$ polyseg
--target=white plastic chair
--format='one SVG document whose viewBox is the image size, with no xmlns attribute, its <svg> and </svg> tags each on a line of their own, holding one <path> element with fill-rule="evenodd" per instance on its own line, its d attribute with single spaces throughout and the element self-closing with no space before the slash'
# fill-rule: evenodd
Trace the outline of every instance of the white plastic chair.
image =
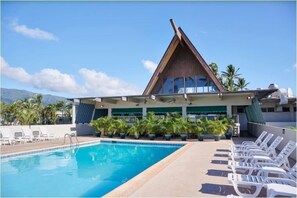
<svg viewBox="0 0 297 198">
<path fill-rule="evenodd" d="M 45 126 L 41 126 L 39 127 L 40 131 L 40 137 L 45 139 L 46 140 L 50 140 L 55 139 L 55 138 L 54 134 L 48 132 L 47 128 L 43 127 Z"/>
<path fill-rule="evenodd" d="M 14 134 L 11 132 L 9 128 L 2 128 L 0 129 L 1 135 L 1 145 L 3 144 L 4 146 L 7 142 L 7 144 L 11 145 L 15 144 Z"/>
<path fill-rule="evenodd" d="M 266 150 L 258 149 L 253 149 L 245 150 L 244 152 L 240 153 L 234 153 L 230 152 L 229 154 L 229 158 L 230 158 L 234 161 L 243 161 L 243 160 L 247 162 L 248 160 L 252 159 L 252 156 L 256 155 L 267 156 L 272 158 L 273 160 L 277 155 L 275 148 L 276 150 L 276 148 L 280 143 L 283 139 L 283 137 L 279 136 L 270 144 L 270 145 Z M 264 141 L 263 142 L 264 144 Z"/>
<path fill-rule="evenodd" d="M 261 144 L 264 137 L 267 133 L 266 131 L 263 131 L 260 135 L 256 140 L 257 141 L 244 141 L 240 144 L 234 144 L 230 145 L 230 149 L 241 147 L 245 147 L 249 145 L 251 145 L 249 146 L 255 145 L 259 146 Z"/>
<path fill-rule="evenodd" d="M 237 153 L 248 152 L 248 150 L 255 149 L 267 150 L 268 146 L 267 145 L 270 140 L 274 135 L 275 134 L 269 133 L 260 144 L 261 145 L 249 145 L 238 147 L 234 147 L 230 149 L 230 152 L 233 153 Z"/>
<path fill-rule="evenodd" d="M 245 172 L 248 171 L 248 174 L 252 174 L 254 171 L 258 171 L 267 166 L 270 167 L 283 167 L 288 170 L 290 169 L 290 164 L 288 160 L 289 155 L 296 149 L 297 145 L 297 143 L 293 141 L 289 141 L 279 154 L 274 158 L 276 159 L 272 159 L 266 156 L 251 156 L 252 160 L 252 162 L 238 162 L 229 160 L 228 164 L 228 168 L 232 168 L 233 173 L 236 173 L 237 171 L 241 172 Z M 264 162 L 260 162 L 257 160 L 260 160 Z"/>
<path fill-rule="evenodd" d="M 21 127 L 23 134 L 24 135 L 20 138 L 27 142 L 33 142 L 35 138 L 34 139 L 33 133 L 31 129 L 27 127 Z"/>
<path fill-rule="evenodd" d="M 268 198 L 272 198 L 278 196 L 295 197 L 297 196 L 297 188 L 292 186 L 280 184 L 270 183 L 272 184 L 267 184 L 263 187 L 267 188 L 267 196 Z"/>
<path fill-rule="evenodd" d="M 233 186 L 235 191 L 239 196 L 246 197 L 257 197 L 260 192 L 263 186 L 264 187 L 265 187 L 269 184 L 278 184 L 295 187 L 296 189 L 296 181 L 291 179 L 283 178 L 264 177 L 252 175 L 246 175 L 230 173 L 228 175 L 228 180 Z M 256 188 L 253 194 L 245 193 L 241 192 L 239 188 L 240 187 L 252 188 L 253 186 Z"/>
</svg>

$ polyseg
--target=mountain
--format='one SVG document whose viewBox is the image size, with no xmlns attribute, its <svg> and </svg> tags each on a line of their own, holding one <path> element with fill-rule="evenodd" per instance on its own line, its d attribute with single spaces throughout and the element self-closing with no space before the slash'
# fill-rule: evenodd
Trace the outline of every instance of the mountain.
<svg viewBox="0 0 297 198">
<path fill-rule="evenodd" d="M 32 97 L 35 93 L 24 90 L 12 89 L 1 88 L 1 101 L 9 104 L 19 99 L 24 99 Z M 42 93 L 43 99 L 42 101 L 44 105 L 46 105 L 56 103 L 56 102 L 65 100 L 66 102 L 66 98 L 58 96 L 48 95 L 49 94 L 43 95 Z"/>
</svg>

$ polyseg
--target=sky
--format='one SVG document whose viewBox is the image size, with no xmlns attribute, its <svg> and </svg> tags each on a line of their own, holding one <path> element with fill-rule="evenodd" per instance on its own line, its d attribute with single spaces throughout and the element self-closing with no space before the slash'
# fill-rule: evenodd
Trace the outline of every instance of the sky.
<svg viewBox="0 0 297 198">
<path fill-rule="evenodd" d="M 296 96 L 296 2 L 5 2 L 1 1 L 1 87 L 8 88 L 23 89 L 37 93 L 57 95 L 70 98 L 81 97 L 131 95 L 142 94 L 154 71 L 166 50 L 174 34 L 169 19 L 173 19 L 177 26 L 181 27 L 185 33 L 208 64 L 214 62 L 218 64 L 220 71 L 224 71 L 227 65 L 232 64 L 236 67 L 249 84 L 248 89 L 267 88 L 273 82 L 281 88 L 292 88 Z"/>
</svg>

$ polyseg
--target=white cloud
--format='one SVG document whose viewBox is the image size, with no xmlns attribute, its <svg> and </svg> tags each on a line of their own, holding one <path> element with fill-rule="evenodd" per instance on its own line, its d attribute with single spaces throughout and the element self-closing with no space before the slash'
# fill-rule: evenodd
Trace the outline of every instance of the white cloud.
<svg viewBox="0 0 297 198">
<path fill-rule="evenodd" d="M 297 69 L 297 64 L 296 62 L 293 66 L 294 69 Z"/>
<path fill-rule="evenodd" d="M 44 68 L 46 69 L 43 69 L 39 72 L 35 74 L 33 78 L 32 83 L 35 88 L 42 89 L 46 89 L 52 91 L 61 92 L 66 91 L 64 92 L 75 93 L 84 93 L 87 91 L 83 88 L 78 86 L 73 76 L 72 76 L 68 74 L 62 73 L 56 69 L 48 68 Z"/>
<path fill-rule="evenodd" d="M 40 89 L 44 89 L 56 92 L 66 92 L 71 93 L 82 94 L 86 92 L 83 88 L 78 86 L 75 81 L 74 77 L 68 74 L 62 73 L 59 71 L 55 69 L 47 68 L 40 71 L 34 74 L 30 74 L 24 69 L 20 67 L 13 67 L 8 64 L 4 59 L 3 57 L 0 57 L 1 63 L 1 73 L 5 76 L 12 79 L 16 80 L 22 83 L 25 83 L 30 84 L 34 87 Z"/>
<path fill-rule="evenodd" d="M 24 69 L 20 67 L 11 67 L 0 55 L 1 65 L 1 71 L 3 75 L 7 77 L 23 83 L 29 84 L 38 89 L 43 89 L 55 92 L 60 92 L 76 94 L 76 96 L 82 95 L 89 96 L 109 96 L 126 95 L 130 95 L 141 94 L 142 90 L 136 87 L 117 78 L 109 76 L 107 74 L 93 70 L 90 70 L 86 68 L 80 68 L 79 73 L 84 82 L 82 85 L 78 85 L 73 75 L 63 73 L 56 69 L 50 68 L 46 68 L 41 70 L 34 74 L 30 74 Z"/>
<path fill-rule="evenodd" d="M 16 20 L 11 23 L 11 26 L 12 30 L 27 37 L 35 39 L 42 40 L 58 41 L 58 38 L 53 34 L 52 33 L 41 30 L 38 28 L 29 28 L 25 25 L 19 25 Z"/>
<path fill-rule="evenodd" d="M 130 95 L 141 94 L 141 93 L 140 89 L 117 78 L 109 76 L 107 74 L 93 70 L 90 70 L 86 68 L 82 68 L 78 71 L 82 76 L 85 82 L 84 86 L 87 91 L 89 95 L 109 96 L 126 95 Z"/>
<path fill-rule="evenodd" d="M 147 70 L 149 70 L 150 73 L 154 73 L 155 69 L 157 68 L 157 64 L 150 60 L 142 60 L 142 62 L 144 66 Z"/>
<path fill-rule="evenodd" d="M 19 67 L 12 67 L 6 62 L 2 56 L 0 57 L 1 71 L 2 75 L 4 75 L 15 80 L 19 81 L 23 83 L 27 83 L 31 81 L 32 77 L 31 75 L 26 72 L 23 68 Z"/>
</svg>

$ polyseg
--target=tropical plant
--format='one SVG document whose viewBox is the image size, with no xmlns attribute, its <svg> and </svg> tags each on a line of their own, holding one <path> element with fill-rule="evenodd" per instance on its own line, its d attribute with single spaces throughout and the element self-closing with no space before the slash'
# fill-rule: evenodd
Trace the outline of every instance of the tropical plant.
<svg viewBox="0 0 297 198">
<path fill-rule="evenodd" d="M 197 123 L 196 128 L 194 128 L 197 135 L 197 136 L 202 135 L 207 133 L 209 129 L 209 126 L 210 120 L 207 119 L 209 118 L 201 118 L 197 120 Z"/>
<path fill-rule="evenodd" d="M 156 132 L 156 130 L 159 126 L 159 120 L 157 116 L 152 112 L 149 112 L 144 120 L 144 125 L 143 125 L 145 130 L 147 134 L 155 134 Z"/>
<path fill-rule="evenodd" d="M 236 85 L 235 83 L 236 87 L 240 90 L 244 90 L 242 89 L 246 88 L 249 83 L 246 82 L 244 78 L 238 78 L 237 81 Z"/>
<path fill-rule="evenodd" d="M 211 133 L 215 135 L 220 136 L 224 134 L 227 130 L 228 129 L 228 125 L 222 120 L 220 120 L 216 118 L 213 120 L 209 120 L 209 125 L 208 129 L 209 128 Z"/>
<path fill-rule="evenodd" d="M 165 135 L 169 135 L 174 134 L 176 133 L 177 125 L 174 120 L 173 117 L 168 114 L 167 115 L 160 123 L 161 127 L 160 127 L 162 131 Z"/>
<path fill-rule="evenodd" d="M 176 131 L 174 131 L 178 134 L 186 134 L 190 131 L 188 131 L 190 127 L 190 125 L 184 118 L 180 117 L 178 119 L 177 117 L 174 121 L 176 125 L 175 128 Z"/>
<path fill-rule="evenodd" d="M 232 64 L 231 64 L 227 66 L 226 71 L 223 71 L 222 73 L 222 77 L 226 78 L 224 79 L 226 80 L 223 80 L 224 85 L 227 90 L 229 91 L 233 91 L 237 90 L 237 87 L 235 85 L 234 80 L 240 78 L 238 77 L 242 74 L 238 74 L 239 68 L 236 69 Z"/>
<path fill-rule="evenodd" d="M 215 63 L 213 62 L 209 64 L 210 69 L 212 70 L 216 77 L 217 76 L 218 77 L 219 76 L 218 71 L 218 65 Z"/>
<path fill-rule="evenodd" d="M 115 134 L 126 133 L 127 127 L 127 122 L 126 124 L 125 120 L 121 119 L 113 119 L 113 125 L 115 132 Z"/>
<path fill-rule="evenodd" d="M 136 119 L 136 122 L 128 129 L 127 134 L 131 136 L 133 136 L 136 138 L 134 139 L 139 139 L 140 135 L 144 134 L 143 133 L 143 124 L 142 120 Z"/>
</svg>

